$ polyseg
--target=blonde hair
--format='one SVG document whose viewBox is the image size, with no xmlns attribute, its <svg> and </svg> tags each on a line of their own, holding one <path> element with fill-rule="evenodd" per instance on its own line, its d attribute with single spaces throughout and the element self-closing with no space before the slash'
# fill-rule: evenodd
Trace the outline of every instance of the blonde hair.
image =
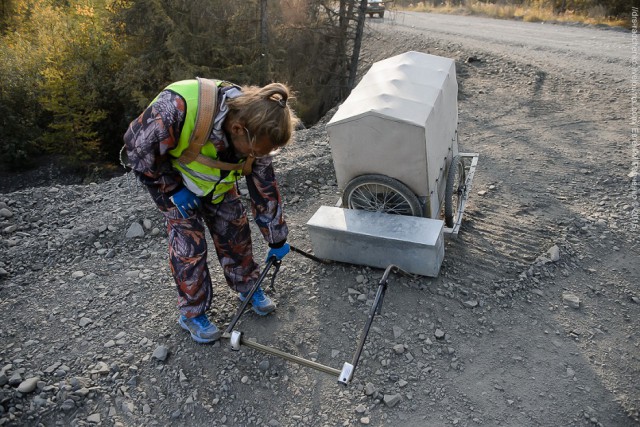
<svg viewBox="0 0 640 427">
<path fill-rule="evenodd" d="M 290 142 L 294 130 L 300 121 L 287 103 L 292 97 L 290 89 L 286 85 L 279 83 L 272 83 L 263 87 L 253 86 L 242 86 L 242 95 L 232 99 L 227 99 L 226 103 L 230 109 L 229 114 L 231 118 L 244 124 L 252 134 L 258 137 L 267 136 L 275 147 L 281 147 Z"/>
</svg>

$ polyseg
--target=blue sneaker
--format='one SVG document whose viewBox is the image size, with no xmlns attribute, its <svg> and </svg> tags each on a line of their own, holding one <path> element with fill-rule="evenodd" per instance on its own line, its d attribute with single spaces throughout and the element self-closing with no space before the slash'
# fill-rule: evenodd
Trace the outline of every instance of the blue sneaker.
<svg viewBox="0 0 640 427">
<path fill-rule="evenodd" d="M 272 312 L 276 309 L 276 305 L 269 297 L 265 295 L 261 287 L 258 287 L 252 297 L 251 302 L 253 310 L 259 315 L 263 316 L 268 314 Z M 249 292 L 239 293 L 239 299 L 244 302 Z"/>
<path fill-rule="evenodd" d="M 178 324 L 184 329 L 190 332 L 192 338 L 199 343 L 210 343 L 219 339 L 221 335 L 220 331 L 216 326 L 216 325 L 210 322 L 206 314 L 202 314 L 193 318 L 187 318 L 186 316 L 180 315 L 178 319 Z"/>
</svg>

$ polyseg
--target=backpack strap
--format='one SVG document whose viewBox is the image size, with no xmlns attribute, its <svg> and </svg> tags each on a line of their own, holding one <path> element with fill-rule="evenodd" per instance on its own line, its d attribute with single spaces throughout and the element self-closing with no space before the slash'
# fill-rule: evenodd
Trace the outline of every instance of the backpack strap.
<svg viewBox="0 0 640 427">
<path fill-rule="evenodd" d="M 188 146 L 177 160 L 185 165 L 194 161 L 216 169 L 229 171 L 232 170 L 242 170 L 243 175 L 249 175 L 252 171 L 252 166 L 254 158 L 251 156 L 243 163 L 232 163 L 224 162 L 202 155 L 201 150 L 207 141 L 213 127 L 213 124 L 218 111 L 218 86 L 214 80 L 201 78 L 197 77 L 198 85 L 198 104 L 194 129 L 190 137 Z"/>
</svg>

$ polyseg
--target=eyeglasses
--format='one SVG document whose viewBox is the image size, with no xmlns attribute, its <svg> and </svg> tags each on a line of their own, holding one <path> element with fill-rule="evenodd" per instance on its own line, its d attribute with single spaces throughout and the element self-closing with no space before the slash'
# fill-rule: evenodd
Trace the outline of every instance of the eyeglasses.
<svg viewBox="0 0 640 427">
<path fill-rule="evenodd" d="M 272 150 L 266 154 L 262 155 L 256 155 L 254 149 L 256 137 L 252 136 L 248 129 L 245 126 L 244 128 L 247 134 L 247 139 L 249 143 L 251 151 L 250 155 L 255 158 L 258 159 L 275 156 L 276 155 L 280 152 L 280 147 L 276 148 Z"/>
</svg>

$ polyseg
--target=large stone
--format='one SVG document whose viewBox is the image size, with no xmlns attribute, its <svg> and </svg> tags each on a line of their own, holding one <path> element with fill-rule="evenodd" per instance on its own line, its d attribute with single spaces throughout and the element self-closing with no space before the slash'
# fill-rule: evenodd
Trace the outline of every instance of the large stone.
<svg viewBox="0 0 640 427">
<path fill-rule="evenodd" d="M 39 377 L 33 377 L 27 379 L 20 383 L 20 384 L 17 389 L 19 392 L 24 393 L 24 394 L 33 392 L 36 388 L 37 384 L 40 379 Z"/>
<path fill-rule="evenodd" d="M 401 395 L 399 394 L 395 394 L 389 395 L 391 394 L 385 394 L 383 398 L 383 400 L 386 406 L 391 408 L 392 407 L 399 403 L 401 399 Z"/>
<path fill-rule="evenodd" d="M 159 345 L 154 351 L 152 355 L 152 357 L 159 361 L 165 361 L 168 356 L 169 351 L 167 347 L 163 345 Z"/>
<path fill-rule="evenodd" d="M 562 295 L 563 303 L 568 306 L 576 309 L 580 308 L 580 301 L 579 297 L 573 294 L 568 292 L 564 292 Z"/>
<path fill-rule="evenodd" d="M 129 228 L 126 233 L 125 237 L 129 239 L 143 237 L 144 235 L 144 230 L 142 226 L 138 222 L 134 222 Z"/>
</svg>

